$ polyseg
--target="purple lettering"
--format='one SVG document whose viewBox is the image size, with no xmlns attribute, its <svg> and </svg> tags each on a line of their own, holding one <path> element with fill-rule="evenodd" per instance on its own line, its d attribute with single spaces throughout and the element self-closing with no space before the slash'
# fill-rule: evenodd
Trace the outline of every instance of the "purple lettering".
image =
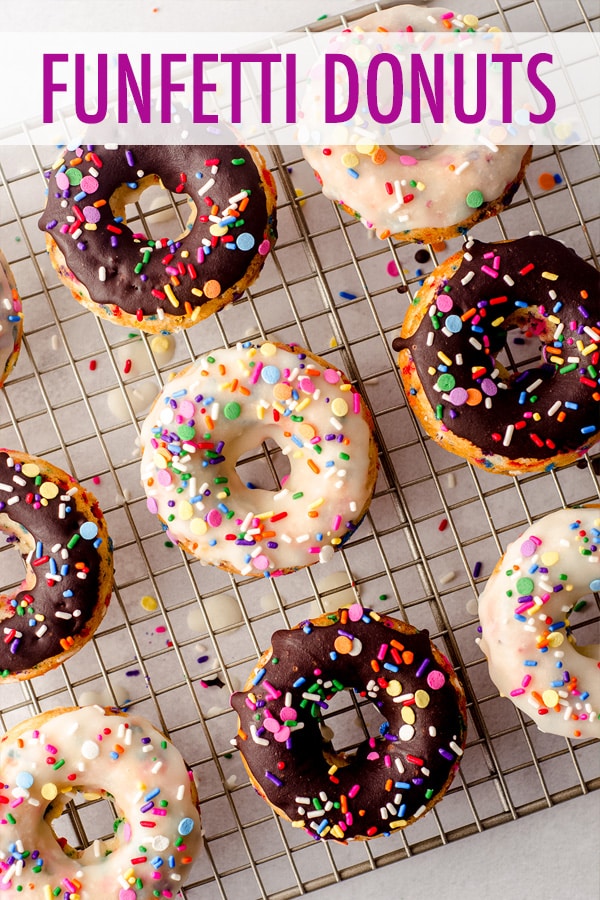
<svg viewBox="0 0 600 900">
<path fill-rule="evenodd" d="M 173 63 L 184 63 L 188 60 L 186 54 L 167 53 L 169 54 L 161 54 L 161 123 L 166 124 L 171 124 L 171 95 L 175 92 L 183 92 L 186 86 L 180 82 L 173 82 L 172 78 L 171 67 Z"/>
<path fill-rule="evenodd" d="M 530 119 L 533 124 L 545 124 L 551 120 L 555 113 L 556 109 L 556 100 L 551 90 L 539 78 L 537 72 L 537 68 L 539 64 L 544 62 L 553 63 L 553 58 L 552 54 L 546 53 L 537 53 L 532 56 L 527 65 L 527 74 L 533 88 L 542 95 L 546 103 L 546 107 L 542 113 L 536 113 L 530 112 Z"/>
<path fill-rule="evenodd" d="M 297 81 L 296 62 L 296 58 L 295 54 L 286 54 L 285 60 L 286 78 L 286 123 L 296 123 L 296 108 L 297 104 L 296 97 L 296 85 Z"/>
<path fill-rule="evenodd" d="M 271 64 L 275 62 L 281 62 L 281 54 L 255 53 L 237 54 L 221 54 L 221 62 L 231 63 L 232 92 L 231 90 L 232 108 L 231 122 L 238 125 L 241 120 L 241 67 L 243 62 L 254 63 L 259 63 L 261 68 L 261 81 L 259 91 L 261 99 L 261 123 L 271 123 Z"/>
<path fill-rule="evenodd" d="M 355 115 L 359 98 L 359 77 L 355 62 L 344 54 L 331 53 L 333 54 L 325 54 L 324 75 L 325 109 L 325 120 L 327 124 L 334 124 L 347 121 Z M 336 75 L 336 68 L 338 64 L 345 68 L 348 87 L 348 97 L 345 110 L 336 111 L 336 82 L 341 84 Z"/>
<path fill-rule="evenodd" d="M 204 94 L 208 92 L 216 92 L 217 88 L 217 84 L 213 82 L 204 82 L 203 68 L 204 62 L 217 62 L 219 58 L 218 54 L 193 54 L 193 120 L 195 124 L 204 123 L 214 123 L 218 122 L 218 114 L 210 114 L 205 112 L 203 107 L 204 99 Z"/>
<path fill-rule="evenodd" d="M 433 54 L 434 68 L 433 76 L 435 85 L 432 86 L 422 58 L 414 53 L 411 57 L 411 123 L 422 123 L 421 112 L 421 91 L 423 91 L 434 122 L 441 124 L 444 120 L 444 59 L 443 54 Z"/>
<path fill-rule="evenodd" d="M 371 58 L 367 72 L 367 102 L 370 116 L 379 124 L 389 124 L 398 120 L 401 112 L 403 99 L 403 75 L 400 61 L 396 55 L 381 52 Z M 389 65 L 391 72 L 392 95 L 390 108 L 387 113 L 382 113 L 379 104 L 377 81 L 379 74 L 379 68 L 381 64 Z"/>
<path fill-rule="evenodd" d="M 128 101 L 128 92 L 132 93 L 131 97 L 141 123 L 148 124 L 151 120 L 151 55 L 143 52 L 140 57 L 140 75 L 141 87 L 127 54 L 118 54 L 117 60 L 118 70 L 118 100 L 117 119 L 120 124 L 129 122 Z"/>
<path fill-rule="evenodd" d="M 43 123 L 53 123 L 53 94 L 60 91 L 67 92 L 67 84 L 63 82 L 54 82 L 53 77 L 53 67 L 55 62 L 68 62 L 69 58 L 68 54 L 43 54 Z"/>
<path fill-rule="evenodd" d="M 516 62 L 521 63 L 523 59 L 522 54 L 505 53 L 493 54 L 491 58 L 492 63 L 499 62 L 502 67 L 502 121 L 509 124 L 512 120 L 512 64 Z"/>
<path fill-rule="evenodd" d="M 476 54 L 476 70 L 474 78 L 468 78 L 469 85 L 475 84 L 476 100 L 476 107 L 474 112 L 468 114 L 465 109 L 465 91 L 467 79 L 465 77 L 465 59 L 463 54 L 455 54 L 454 59 L 454 104 L 456 117 L 462 124 L 473 124 L 481 122 L 485 116 L 486 110 L 486 81 L 487 59 L 486 54 Z"/>
<path fill-rule="evenodd" d="M 107 87 L 108 67 L 108 59 L 107 54 L 98 54 L 97 61 L 97 91 L 94 92 L 97 98 L 96 113 L 87 113 L 85 98 L 86 58 L 84 54 L 78 52 L 75 56 L 75 115 L 80 122 L 87 124 L 98 124 L 106 118 L 108 105 L 108 91 Z"/>
</svg>

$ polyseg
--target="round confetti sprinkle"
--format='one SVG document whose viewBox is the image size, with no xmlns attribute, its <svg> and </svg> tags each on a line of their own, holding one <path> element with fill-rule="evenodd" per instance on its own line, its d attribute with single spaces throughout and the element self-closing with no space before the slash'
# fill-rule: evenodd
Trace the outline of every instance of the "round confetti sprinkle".
<svg viewBox="0 0 600 900">
<path fill-rule="evenodd" d="M 522 577 L 517 580 L 516 586 L 518 591 L 520 595 L 530 595 L 534 588 L 534 583 L 532 579 L 528 577 Z"/>
<path fill-rule="evenodd" d="M 236 245 L 240 250 L 247 251 L 252 250 L 255 245 L 255 240 L 251 233 L 243 232 L 237 236 L 236 241 Z"/>
<path fill-rule="evenodd" d="M 548 191 L 554 188 L 556 184 L 554 177 L 551 173 L 547 172 L 542 172 L 538 177 L 538 184 L 541 189 L 545 191 Z"/>
<path fill-rule="evenodd" d="M 98 526 L 93 522 L 88 521 L 83 523 L 80 527 L 80 533 L 81 537 L 87 540 L 93 540 L 97 537 L 98 533 Z"/>
<path fill-rule="evenodd" d="M 219 282 L 213 279 L 206 282 L 203 287 L 203 291 L 206 296 L 211 299 L 218 297 L 221 293 L 221 286 Z"/>
<path fill-rule="evenodd" d="M 534 555 L 537 550 L 537 546 L 535 542 L 531 540 L 527 539 L 521 545 L 521 553 L 523 557 L 528 558 Z"/>
<path fill-rule="evenodd" d="M 427 683 L 429 687 L 433 690 L 439 690 L 444 686 L 446 679 L 445 675 L 441 671 L 437 670 L 433 670 L 427 674 Z"/>
<path fill-rule="evenodd" d="M 194 828 L 194 820 L 188 817 L 184 817 L 180 822 L 178 828 L 178 833 L 183 836 L 190 834 Z"/>
<path fill-rule="evenodd" d="M 465 201 L 468 207 L 474 209 L 481 207 L 484 202 L 484 198 L 482 192 L 478 190 L 473 190 L 468 193 L 465 199 Z"/>
<path fill-rule="evenodd" d="M 234 401 L 232 401 L 225 405 L 223 412 L 225 417 L 229 420 L 235 420 L 240 416 L 241 412 L 241 408 L 240 404 Z"/>
<path fill-rule="evenodd" d="M 263 367 L 261 373 L 261 377 L 263 381 L 269 384 L 275 384 L 279 381 L 281 374 L 280 369 L 275 366 L 270 365 Z"/>
<path fill-rule="evenodd" d="M 399 277 L 400 274 L 395 260 L 391 260 L 387 265 L 387 272 L 390 277 L 395 278 Z"/>
</svg>

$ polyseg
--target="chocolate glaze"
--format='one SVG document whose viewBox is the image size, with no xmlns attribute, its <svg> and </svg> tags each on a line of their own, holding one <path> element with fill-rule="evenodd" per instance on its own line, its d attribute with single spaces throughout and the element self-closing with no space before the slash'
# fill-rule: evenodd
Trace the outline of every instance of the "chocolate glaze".
<svg viewBox="0 0 600 900">
<path fill-rule="evenodd" d="M 600 434 L 600 416 L 598 368 L 599 352 L 593 329 L 600 327 L 600 273 L 562 243 L 540 235 L 492 245 L 473 240 L 465 245 L 465 255 L 451 278 L 436 280 L 434 304 L 439 304 L 435 327 L 426 313 L 413 335 L 404 334 L 392 343 L 397 352 L 407 347 L 431 408 L 441 414 L 443 426 L 481 449 L 483 454 L 502 454 L 510 459 L 527 458 L 541 459 L 591 446 Z M 495 357 L 506 343 L 510 315 L 528 319 L 543 341 L 543 362 L 504 380 L 496 368 Z M 477 389 L 483 399 L 475 405 L 464 403 L 464 390 Z M 511 424 L 515 428 L 507 445 L 504 441 Z M 440 352 L 453 362 L 450 366 L 440 360 Z M 457 363 L 456 355 L 462 353 L 462 365 Z"/>
<path fill-rule="evenodd" d="M 168 315 L 185 315 L 184 303 L 189 303 L 193 309 L 215 297 L 215 291 L 199 296 L 190 292 L 193 287 L 202 292 L 206 282 L 218 282 L 220 295 L 239 284 L 254 258 L 266 255 L 275 236 L 275 214 L 269 216 L 262 178 L 271 178 L 269 171 L 260 172 L 247 148 L 233 144 L 220 146 L 172 146 L 140 145 L 110 149 L 86 145 L 73 152 L 65 151 L 62 165 L 47 173 L 49 184 L 46 208 L 38 223 L 40 229 L 49 233 L 57 244 L 76 279 L 86 287 L 91 298 L 99 304 L 115 304 L 128 314 L 154 315 L 159 307 Z M 160 246 L 133 231 L 121 221 L 116 221 L 109 201 L 112 195 L 125 184 L 135 187 L 142 177 L 157 175 L 167 191 L 187 193 L 196 205 L 197 215 L 189 232 L 181 241 L 171 242 L 158 238 Z M 212 215 L 222 218 L 231 198 L 238 195 L 247 190 L 250 200 L 240 216 L 245 224 L 224 226 L 222 235 L 214 236 L 209 229 L 217 223 L 207 218 Z M 213 242 L 208 252 L 202 245 L 203 239 Z M 65 187 L 67 176 L 75 182 Z M 87 218 L 95 228 L 86 229 Z M 171 290 L 178 306 L 168 297 Z M 235 249 L 226 249 L 226 242 Z"/>
<path fill-rule="evenodd" d="M 10 674 L 23 672 L 68 649 L 60 643 L 81 633 L 92 616 L 100 597 L 99 582 L 100 570 L 99 537 L 86 538 L 79 533 L 85 522 L 97 523 L 102 514 L 95 504 L 89 516 L 77 509 L 69 493 L 76 487 L 81 498 L 82 488 L 73 480 L 58 481 L 43 475 L 32 477 L 23 473 L 21 464 L 12 458 L 9 451 L 0 451 L 0 512 L 16 524 L 15 535 L 20 536 L 20 526 L 28 531 L 36 545 L 31 560 L 32 570 L 36 577 L 35 586 L 30 590 L 19 590 L 10 601 L 2 598 L 2 640 L 0 644 L 0 673 Z M 39 492 L 42 485 L 49 482 L 59 486 L 58 495 L 47 499 Z M 83 500 L 89 501 L 84 491 Z"/>
<path fill-rule="evenodd" d="M 432 646 L 427 633 L 402 624 L 403 632 L 393 628 L 395 622 L 356 605 L 327 616 L 328 625 L 307 622 L 292 631 L 278 631 L 272 637 L 272 654 L 255 675 L 253 689 L 233 694 L 230 702 L 240 718 L 236 742 L 251 773 L 270 803 L 296 824 L 302 825 L 315 839 L 343 840 L 389 834 L 426 810 L 449 783 L 458 764 L 465 738 L 464 701 L 448 661 Z M 324 744 L 318 724 L 330 698 L 343 689 L 351 689 L 373 701 L 386 721 L 380 734 L 361 743 L 345 765 L 333 770 L 322 752 L 332 750 Z"/>
</svg>

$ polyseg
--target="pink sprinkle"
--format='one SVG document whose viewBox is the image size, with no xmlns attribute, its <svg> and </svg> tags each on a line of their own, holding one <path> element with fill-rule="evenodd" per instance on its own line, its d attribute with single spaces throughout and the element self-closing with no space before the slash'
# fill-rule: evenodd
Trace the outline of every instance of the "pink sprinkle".
<svg viewBox="0 0 600 900">
<path fill-rule="evenodd" d="M 532 679 L 531 675 L 526 675 L 523 679 L 521 683 L 522 687 L 525 688 L 529 685 Z"/>
<path fill-rule="evenodd" d="M 407 155 L 402 155 L 399 157 L 401 165 L 410 166 L 417 165 L 418 161 L 415 157 Z"/>
<path fill-rule="evenodd" d="M 518 696 L 524 694 L 525 692 L 521 687 L 520 689 L 516 689 L 510 692 L 510 696 Z"/>
<path fill-rule="evenodd" d="M 391 758 L 387 753 L 384 757 L 384 762 L 387 767 L 391 767 Z"/>
<path fill-rule="evenodd" d="M 251 375 L 249 380 L 252 384 L 256 384 L 257 381 L 260 375 L 260 373 L 264 365 L 262 361 L 259 361 L 254 368 Z"/>
<path fill-rule="evenodd" d="M 499 255 L 494 257 L 493 263 L 493 267 L 495 270 L 499 270 L 500 266 L 500 257 Z"/>
<path fill-rule="evenodd" d="M 323 377 L 326 382 L 330 384 L 336 384 L 340 379 L 339 372 L 333 369 L 326 369 L 323 373 Z"/>
<path fill-rule="evenodd" d="M 498 278 L 498 273 L 493 269 L 486 265 L 481 266 L 481 271 L 490 276 L 494 278 Z"/>
<path fill-rule="evenodd" d="M 252 561 L 255 568 L 259 570 L 266 570 L 269 566 L 269 560 L 267 556 L 263 554 L 259 554 Z"/>
<path fill-rule="evenodd" d="M 448 294 L 444 294 L 439 296 L 436 301 L 436 305 L 438 309 L 443 312 L 449 312 L 453 306 L 453 302 L 451 298 Z"/>
<path fill-rule="evenodd" d="M 387 264 L 387 272 L 389 276 L 395 278 L 399 277 L 399 271 L 396 262 L 393 260 Z"/>
<path fill-rule="evenodd" d="M 158 633 L 162 633 L 166 632 L 166 627 L 164 626 L 157 626 L 155 630 L 157 634 Z"/>
<path fill-rule="evenodd" d="M 348 792 L 348 797 L 353 798 L 357 795 L 360 790 L 360 785 L 356 784 L 352 786 L 352 787 Z"/>
<path fill-rule="evenodd" d="M 446 680 L 445 675 L 441 671 L 437 670 L 432 670 L 427 677 L 427 683 L 429 687 L 433 690 L 438 690 L 442 688 Z"/>
<path fill-rule="evenodd" d="M 258 252 L 260 256 L 265 256 L 269 254 L 271 247 L 269 240 L 265 239 L 266 240 L 262 241 L 258 248 Z"/>
<path fill-rule="evenodd" d="M 217 509 L 211 509 L 208 513 L 206 519 L 209 525 L 214 528 L 219 527 L 222 521 L 222 517 L 220 513 Z M 254 560 L 254 564 L 256 565 L 256 560 Z M 162 471 L 167 471 L 165 470 L 159 470 Z"/>
<path fill-rule="evenodd" d="M 356 622 L 360 621 L 364 613 L 364 609 L 360 603 L 353 603 L 348 610 L 348 616 L 352 622 Z"/>
<path fill-rule="evenodd" d="M 94 476 L 92 479 L 93 483 L 96 485 L 100 484 L 101 483 L 101 479 L 100 476 Z"/>
<path fill-rule="evenodd" d="M 361 398 L 359 392 L 353 392 L 353 411 L 356 415 L 360 413 L 361 405 Z"/>
<path fill-rule="evenodd" d="M 335 531 L 339 528 L 342 520 L 342 518 L 340 515 L 336 515 L 332 523 L 332 530 Z"/>
<path fill-rule="evenodd" d="M 384 659 L 388 649 L 388 644 L 382 644 L 377 654 L 377 658 L 380 662 Z"/>
</svg>

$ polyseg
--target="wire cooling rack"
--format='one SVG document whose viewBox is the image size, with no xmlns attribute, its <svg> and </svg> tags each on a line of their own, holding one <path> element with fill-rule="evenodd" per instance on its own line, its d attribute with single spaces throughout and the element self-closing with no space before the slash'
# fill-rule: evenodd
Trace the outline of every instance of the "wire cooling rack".
<svg viewBox="0 0 600 900">
<path fill-rule="evenodd" d="M 25 305 L 25 335 L 21 357 L 0 398 L 0 445 L 42 456 L 72 472 L 100 498 L 115 545 L 115 587 L 112 605 L 95 638 L 62 668 L 24 684 L 0 686 L 0 716 L 4 729 L 42 710 L 91 702 L 134 708 L 168 733 L 197 775 L 206 849 L 191 869 L 185 898 L 290 898 L 506 822 L 600 787 L 597 743 L 568 741 L 541 733 L 494 689 L 476 641 L 476 598 L 504 548 L 529 522 L 560 506 L 598 500 L 598 456 L 549 474 L 512 479 L 477 471 L 425 438 L 406 405 L 391 348 L 407 305 L 427 271 L 459 246 L 457 240 L 424 258 L 418 247 L 372 240 L 360 223 L 350 220 L 324 199 L 297 148 L 272 148 L 268 160 L 278 182 L 280 239 L 258 282 L 232 306 L 159 349 L 153 339 L 100 321 L 77 305 L 52 270 L 36 223 L 44 203 L 44 171 L 53 161 L 57 148 L 36 145 L 35 129 L 23 126 L 22 146 L 0 148 L 0 243 L 11 264 Z M 352 540 L 328 563 L 271 581 L 234 578 L 189 558 L 170 544 L 146 508 L 139 477 L 138 427 L 158 388 L 193 357 L 240 339 L 296 341 L 344 370 L 356 383 L 374 413 L 381 468 L 370 512 Z M 426 628 L 455 665 L 468 693 L 469 738 L 461 769 L 444 801 L 420 822 L 390 839 L 348 846 L 319 844 L 276 818 L 255 794 L 230 743 L 236 731 L 236 716 L 228 707 L 229 691 L 240 687 L 274 631 L 359 596 L 364 604 Z M 537 148 L 525 183 L 508 211 L 476 228 L 476 236 L 486 240 L 520 236 L 536 229 L 563 241 L 596 265 L 600 242 L 598 148 L 573 146 L 561 150 Z M 512 30 L 596 30 L 599 23 L 595 0 L 563 3 L 474 1 L 468 6 L 484 20 Z M 80 799 L 59 821 L 57 832 L 82 847 L 111 831 L 113 811 Z M 338 750 L 352 745 L 373 723 L 372 709 L 346 695 L 325 719 Z M 186 217 L 162 192 L 161 199 L 145 195 L 130 217 L 179 232 Z M 286 467 L 277 448 L 265 447 L 239 463 L 246 477 L 274 488 Z M 593 596 L 573 626 L 579 642 L 592 641 L 600 619 Z M 2 551 L 3 589 L 18 585 L 23 564 L 9 544 Z M 539 356 L 536 340 L 519 334 L 510 344 L 509 359 L 518 363 Z M 339 27 L 384 3 L 308 27 L 308 31 Z M 551 191 L 538 187 L 542 172 L 555 176 Z"/>
</svg>

